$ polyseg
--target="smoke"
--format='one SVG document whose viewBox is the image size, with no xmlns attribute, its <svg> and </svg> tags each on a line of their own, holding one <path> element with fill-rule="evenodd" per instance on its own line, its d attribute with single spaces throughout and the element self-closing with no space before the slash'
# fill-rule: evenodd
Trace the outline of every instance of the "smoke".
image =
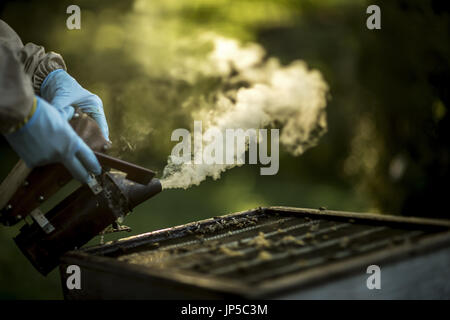
<svg viewBox="0 0 450 320">
<path fill-rule="evenodd" d="M 280 144 L 293 155 L 297 156 L 316 144 L 327 128 L 325 108 L 328 86 L 318 70 L 309 70 L 305 62 L 298 60 L 286 66 L 282 66 L 277 58 L 265 59 L 265 51 L 259 44 L 251 44 L 244 46 L 234 40 L 220 37 L 213 37 L 214 47 L 204 66 L 203 73 L 208 74 L 216 74 L 223 78 L 224 86 L 222 91 L 218 93 L 214 103 L 192 113 L 193 120 L 202 120 L 204 132 L 211 128 L 218 130 L 224 134 L 226 129 L 256 129 L 270 126 L 280 129 Z M 163 188 L 187 188 L 193 185 L 198 185 L 208 177 L 219 179 L 222 172 L 233 167 L 238 164 L 175 164 L 171 155 L 164 170 L 162 181 Z M 244 154 L 236 154 L 236 159 L 245 155 L 245 150 L 241 150 Z M 202 140 L 204 145 L 209 142 Z M 201 151 L 193 150 L 194 154 Z"/>
</svg>

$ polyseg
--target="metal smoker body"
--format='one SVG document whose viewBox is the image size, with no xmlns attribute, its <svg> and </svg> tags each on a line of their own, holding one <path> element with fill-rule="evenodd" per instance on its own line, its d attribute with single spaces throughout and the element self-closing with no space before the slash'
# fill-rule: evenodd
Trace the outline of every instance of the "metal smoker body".
<svg viewBox="0 0 450 320">
<path fill-rule="evenodd" d="M 161 185 L 158 179 L 153 178 L 156 173 L 147 169 L 106 155 L 100 152 L 108 150 L 109 142 L 104 139 L 99 128 L 95 122 L 85 114 L 77 112 L 79 116 L 71 120 L 71 124 L 75 130 L 94 151 L 102 167 L 102 174 L 92 179 L 92 183 L 80 187 L 46 213 L 42 212 L 40 208 L 43 203 L 73 179 L 70 174 L 61 164 L 53 164 L 40 167 L 31 170 L 25 166 L 24 161 L 19 161 L 0 186 L 0 221 L 5 225 L 13 225 L 31 216 L 33 222 L 22 227 L 19 234 L 14 240 L 23 253 L 40 272 L 45 275 L 58 266 L 60 257 L 66 252 L 81 247 L 112 224 L 112 231 L 121 231 L 120 223 L 127 214 L 136 206 L 161 191 Z"/>
</svg>

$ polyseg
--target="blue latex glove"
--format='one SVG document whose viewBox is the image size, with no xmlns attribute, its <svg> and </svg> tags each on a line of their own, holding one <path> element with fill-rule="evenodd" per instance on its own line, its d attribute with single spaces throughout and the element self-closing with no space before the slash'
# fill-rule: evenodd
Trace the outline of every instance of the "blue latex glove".
<svg viewBox="0 0 450 320">
<path fill-rule="evenodd" d="M 70 171 L 74 178 L 83 183 L 87 183 L 91 178 L 89 174 L 90 172 L 96 175 L 101 174 L 101 167 L 94 153 L 76 133 L 61 113 L 41 98 L 36 97 L 37 103 L 35 112 L 25 125 L 16 131 L 12 133 L 5 135 L 5 137 L 12 147 L 30 168 L 46 164 L 60 162 Z"/>
<path fill-rule="evenodd" d="M 90 116 L 97 122 L 105 138 L 109 141 L 109 131 L 105 116 L 101 99 L 97 95 L 93 94 L 79 85 L 77 81 L 72 77 L 63 69 L 59 69 L 50 73 L 44 80 L 40 88 L 41 96 L 53 106 L 60 110 L 65 116 L 68 121 L 73 117 L 73 108 L 69 106 L 78 107 Z"/>
</svg>

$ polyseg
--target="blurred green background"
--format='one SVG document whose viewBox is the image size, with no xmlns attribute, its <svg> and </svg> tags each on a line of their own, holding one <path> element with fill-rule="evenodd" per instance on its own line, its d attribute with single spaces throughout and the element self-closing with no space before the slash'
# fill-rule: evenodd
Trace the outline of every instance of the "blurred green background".
<svg viewBox="0 0 450 320">
<path fill-rule="evenodd" d="M 114 155 L 161 172 L 174 144 L 169 136 L 174 128 L 191 127 L 190 107 L 198 102 L 208 102 L 220 88 L 223 78 L 201 74 L 202 60 L 212 47 L 200 39 L 206 31 L 245 42 L 255 42 L 263 46 L 269 56 L 277 57 L 284 65 L 299 58 L 320 71 L 330 87 L 330 98 L 327 108 L 328 132 L 316 147 L 297 158 L 281 151 L 279 173 L 275 176 L 259 176 L 259 166 L 244 166 L 227 171 L 216 182 L 209 179 L 199 186 L 184 190 L 168 190 L 136 208 L 126 222 L 134 231 L 123 237 L 259 206 L 278 205 L 387 213 L 433 217 L 449 217 L 446 203 L 449 161 L 449 117 L 448 113 L 450 65 L 449 9 L 445 1 L 410 0 L 404 1 L 322 0 L 253 0 L 75 1 L 1 1 L 0 17 L 16 30 L 24 42 L 33 42 L 63 55 L 70 73 L 85 87 L 102 98 L 110 128 Z M 46 277 L 41 276 L 20 253 L 12 239 L 18 232 L 19 226 L 7 228 L 0 225 L 0 299 L 61 299 L 62 295 L 57 269 Z M 0 178 L 4 178 L 18 159 L 4 140 L 0 140 Z M 369 31 L 366 27 L 366 9 L 369 4 L 379 4 L 382 15 L 382 30 Z M 71 3 L 81 6 L 81 30 L 68 30 L 66 9 Z"/>
</svg>

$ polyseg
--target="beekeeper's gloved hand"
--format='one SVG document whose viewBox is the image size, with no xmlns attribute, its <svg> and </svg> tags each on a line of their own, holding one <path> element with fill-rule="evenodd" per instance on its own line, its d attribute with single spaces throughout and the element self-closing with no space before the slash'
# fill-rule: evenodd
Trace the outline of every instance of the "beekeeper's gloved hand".
<svg viewBox="0 0 450 320">
<path fill-rule="evenodd" d="M 103 104 L 101 100 L 97 95 L 93 94 L 79 85 L 77 81 L 72 77 L 63 69 L 59 69 L 50 73 L 44 80 L 40 88 L 41 96 L 49 102 L 53 106 L 57 108 L 63 112 L 67 120 L 69 120 L 73 117 L 74 110 L 69 106 L 78 107 L 94 119 L 99 126 L 105 138 L 109 141 L 109 131 L 103 108 Z"/>
<path fill-rule="evenodd" d="M 35 110 L 31 117 L 22 127 L 12 133 L 4 135 L 12 147 L 30 168 L 46 164 L 60 162 L 70 171 L 74 178 L 83 183 L 87 183 L 91 178 L 89 172 L 97 175 L 101 173 L 101 167 L 94 153 L 77 134 L 69 124 L 62 114 L 43 99 L 36 97 L 33 108 Z"/>
</svg>

